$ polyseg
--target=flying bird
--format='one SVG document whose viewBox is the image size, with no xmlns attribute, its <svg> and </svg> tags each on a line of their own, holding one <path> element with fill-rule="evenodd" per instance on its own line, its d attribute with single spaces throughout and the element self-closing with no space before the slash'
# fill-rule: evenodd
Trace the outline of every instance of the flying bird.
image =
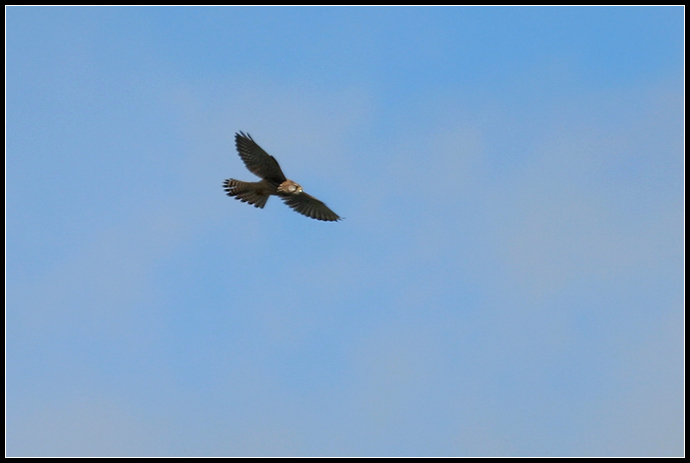
<svg viewBox="0 0 690 463">
<path fill-rule="evenodd" d="M 253 205 L 258 208 L 264 207 L 270 195 L 275 195 L 279 197 L 290 207 L 301 214 L 314 219 L 325 221 L 337 221 L 342 219 L 321 201 L 304 192 L 301 186 L 295 182 L 286 178 L 275 158 L 267 153 L 253 140 L 251 136 L 240 131 L 235 136 L 236 149 L 248 170 L 262 179 L 258 182 L 245 182 L 233 179 L 224 180 L 224 188 L 228 196 Z"/>
</svg>

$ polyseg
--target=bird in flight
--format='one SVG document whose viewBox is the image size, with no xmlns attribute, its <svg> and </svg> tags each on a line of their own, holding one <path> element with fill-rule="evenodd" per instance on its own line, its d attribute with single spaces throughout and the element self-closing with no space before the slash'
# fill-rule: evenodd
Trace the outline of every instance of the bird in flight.
<svg viewBox="0 0 690 463">
<path fill-rule="evenodd" d="M 233 179 L 224 180 L 224 188 L 228 196 L 253 205 L 258 208 L 264 207 L 270 195 L 275 195 L 279 197 L 292 209 L 308 217 L 324 221 L 338 221 L 342 218 L 326 206 L 323 202 L 304 192 L 301 186 L 295 182 L 286 178 L 275 158 L 267 153 L 253 140 L 251 136 L 240 131 L 235 136 L 236 149 L 248 170 L 262 179 L 258 182 L 245 182 Z"/>
</svg>

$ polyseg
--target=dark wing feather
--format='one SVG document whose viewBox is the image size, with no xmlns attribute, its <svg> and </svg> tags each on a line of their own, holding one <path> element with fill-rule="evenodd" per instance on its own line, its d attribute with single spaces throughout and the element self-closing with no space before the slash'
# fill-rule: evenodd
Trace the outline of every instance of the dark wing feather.
<svg viewBox="0 0 690 463">
<path fill-rule="evenodd" d="M 341 219 L 337 214 L 327 207 L 324 203 L 310 195 L 305 193 L 301 193 L 293 195 L 281 196 L 281 199 L 290 207 L 294 210 L 308 217 L 324 221 L 337 221 Z"/>
<path fill-rule="evenodd" d="M 235 137 L 236 147 L 239 155 L 245 164 L 248 170 L 256 175 L 273 183 L 278 185 L 287 180 L 275 158 L 266 152 L 252 139 L 250 135 L 239 131 Z"/>
</svg>

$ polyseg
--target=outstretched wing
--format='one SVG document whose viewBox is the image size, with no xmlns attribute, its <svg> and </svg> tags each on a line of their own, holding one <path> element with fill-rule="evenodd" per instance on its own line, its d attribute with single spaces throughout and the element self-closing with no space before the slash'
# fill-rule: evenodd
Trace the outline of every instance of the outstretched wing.
<svg viewBox="0 0 690 463">
<path fill-rule="evenodd" d="M 241 158 L 250 172 L 277 185 L 281 184 L 286 178 L 275 158 L 267 153 L 252 139 L 250 135 L 242 132 L 238 132 L 235 137 L 236 147 Z"/>
<path fill-rule="evenodd" d="M 337 221 L 341 219 L 337 214 L 327 207 L 324 203 L 310 195 L 302 192 L 298 194 L 283 196 L 280 197 L 286 204 L 294 210 L 308 217 L 324 221 Z"/>
</svg>

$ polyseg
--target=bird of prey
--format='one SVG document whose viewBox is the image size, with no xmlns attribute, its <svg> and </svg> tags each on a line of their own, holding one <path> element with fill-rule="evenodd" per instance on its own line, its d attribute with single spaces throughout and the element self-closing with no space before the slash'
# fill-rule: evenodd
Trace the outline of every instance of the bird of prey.
<svg viewBox="0 0 690 463">
<path fill-rule="evenodd" d="M 233 179 L 224 180 L 224 188 L 228 196 L 253 205 L 258 208 L 264 207 L 270 195 L 275 195 L 279 197 L 290 207 L 296 211 L 308 217 L 324 221 L 337 221 L 342 219 L 321 201 L 304 192 L 301 186 L 295 182 L 286 178 L 275 158 L 267 153 L 253 140 L 251 136 L 240 131 L 235 136 L 236 149 L 248 170 L 262 179 L 258 182 L 245 182 Z"/>
</svg>

